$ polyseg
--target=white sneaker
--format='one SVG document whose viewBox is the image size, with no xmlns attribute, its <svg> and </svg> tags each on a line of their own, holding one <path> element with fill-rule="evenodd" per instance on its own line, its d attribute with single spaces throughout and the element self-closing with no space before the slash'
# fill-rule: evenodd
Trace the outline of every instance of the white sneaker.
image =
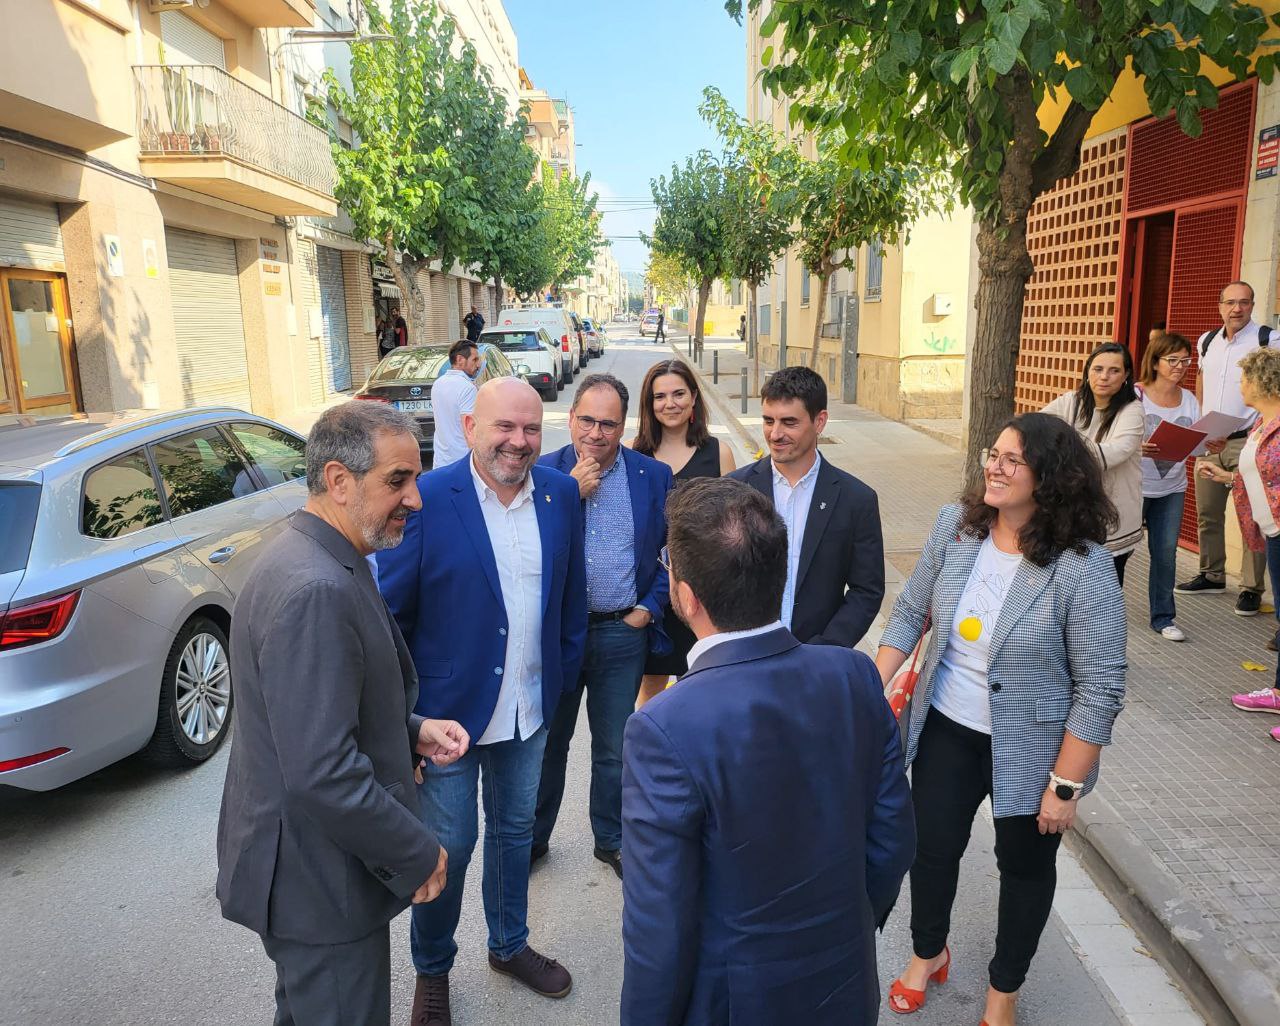
<svg viewBox="0 0 1280 1026">
<path fill-rule="evenodd" d="M 1161 636 L 1167 640 L 1175 642 L 1183 642 L 1187 639 L 1185 634 L 1176 624 L 1172 624 L 1160 630 Z"/>
</svg>

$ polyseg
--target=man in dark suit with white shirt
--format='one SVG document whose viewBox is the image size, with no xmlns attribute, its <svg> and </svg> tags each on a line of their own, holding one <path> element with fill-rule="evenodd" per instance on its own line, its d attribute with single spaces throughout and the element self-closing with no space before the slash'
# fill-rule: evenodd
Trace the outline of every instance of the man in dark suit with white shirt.
<svg viewBox="0 0 1280 1026">
<path fill-rule="evenodd" d="M 805 367 L 787 367 L 771 375 L 761 390 L 763 428 L 770 455 L 729 475 L 750 485 L 771 500 L 786 525 L 789 547 L 788 571 L 781 620 L 801 642 L 854 647 L 862 639 L 879 611 L 885 590 L 883 540 L 876 493 L 870 487 L 820 456 L 817 443 L 827 422 L 827 387 L 820 375 Z"/>
</svg>

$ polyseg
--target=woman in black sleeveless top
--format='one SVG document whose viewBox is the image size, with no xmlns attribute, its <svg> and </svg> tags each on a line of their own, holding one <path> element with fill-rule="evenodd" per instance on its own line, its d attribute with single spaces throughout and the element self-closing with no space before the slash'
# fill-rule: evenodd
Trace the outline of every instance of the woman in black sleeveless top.
<svg viewBox="0 0 1280 1026">
<path fill-rule="evenodd" d="M 710 435 L 706 407 L 690 368 L 681 360 L 670 360 L 654 365 L 646 375 L 638 404 L 639 429 L 630 446 L 636 451 L 660 460 L 671 467 L 677 484 L 697 477 L 720 477 L 736 468 L 729 446 Z M 679 676 L 687 670 L 687 654 L 697 638 L 667 604 L 664 611 L 664 628 L 673 642 L 673 651 L 663 656 L 649 655 L 636 708 L 666 687 L 671 676 Z"/>
</svg>

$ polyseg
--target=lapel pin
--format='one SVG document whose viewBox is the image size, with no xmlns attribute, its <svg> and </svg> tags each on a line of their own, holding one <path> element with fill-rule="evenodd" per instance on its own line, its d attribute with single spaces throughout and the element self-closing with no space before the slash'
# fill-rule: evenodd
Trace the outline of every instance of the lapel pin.
<svg viewBox="0 0 1280 1026">
<path fill-rule="evenodd" d="M 828 504 L 824 501 L 825 502 L 820 502 L 820 511 L 826 509 L 827 505 Z"/>
<path fill-rule="evenodd" d="M 548 503 L 552 502 L 551 501 L 551 496 L 548 494 L 544 494 L 544 500 Z"/>
</svg>

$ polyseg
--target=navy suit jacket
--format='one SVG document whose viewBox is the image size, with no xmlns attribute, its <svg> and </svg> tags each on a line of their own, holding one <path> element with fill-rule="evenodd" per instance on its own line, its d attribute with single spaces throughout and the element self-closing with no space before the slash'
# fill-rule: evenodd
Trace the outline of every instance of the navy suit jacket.
<svg viewBox="0 0 1280 1026">
<path fill-rule="evenodd" d="M 508 622 L 492 547 L 467 458 L 421 476 L 418 485 L 424 508 L 409 515 L 401 545 L 377 553 L 378 585 L 408 644 L 421 680 L 417 712 L 427 717 L 459 720 L 474 742 L 486 730 L 495 709 L 506 651 Z M 549 725 L 562 692 L 575 689 L 586 642 L 586 600 L 582 514 L 576 481 L 536 464 L 532 469 L 536 513 L 542 549 L 542 714 Z"/>
<path fill-rule="evenodd" d="M 699 1026 L 732 1022 L 737 1026 L 870 1026 L 876 1022 L 879 999 L 874 930 L 891 908 L 915 853 L 915 829 L 897 725 L 889 709 L 875 665 L 864 654 L 835 647 L 801 645 L 786 628 L 725 642 L 699 657 L 681 680 L 630 717 L 625 730 L 623 792 L 624 932 L 625 964 L 621 1026 Z"/>
<path fill-rule="evenodd" d="M 664 608 L 668 601 L 669 579 L 658 560 L 662 548 L 666 543 L 666 498 L 673 486 L 673 473 L 666 464 L 623 446 L 619 448 L 618 458 L 623 460 L 627 475 L 633 515 L 635 567 L 637 603 L 647 608 L 653 618 L 648 630 L 649 649 L 657 655 L 671 651 L 671 643 L 664 629 Z M 571 444 L 542 457 L 540 463 L 569 475 L 578 461 L 576 450 Z M 585 524 L 579 526 L 585 533 Z"/>
<path fill-rule="evenodd" d="M 877 615 L 885 593 L 883 542 L 877 495 L 868 485 L 822 458 L 803 535 L 790 629 L 804 643 L 854 647 L 861 641 Z M 773 474 L 771 456 L 732 472 L 729 476 L 749 484 L 773 502 Z"/>
</svg>

